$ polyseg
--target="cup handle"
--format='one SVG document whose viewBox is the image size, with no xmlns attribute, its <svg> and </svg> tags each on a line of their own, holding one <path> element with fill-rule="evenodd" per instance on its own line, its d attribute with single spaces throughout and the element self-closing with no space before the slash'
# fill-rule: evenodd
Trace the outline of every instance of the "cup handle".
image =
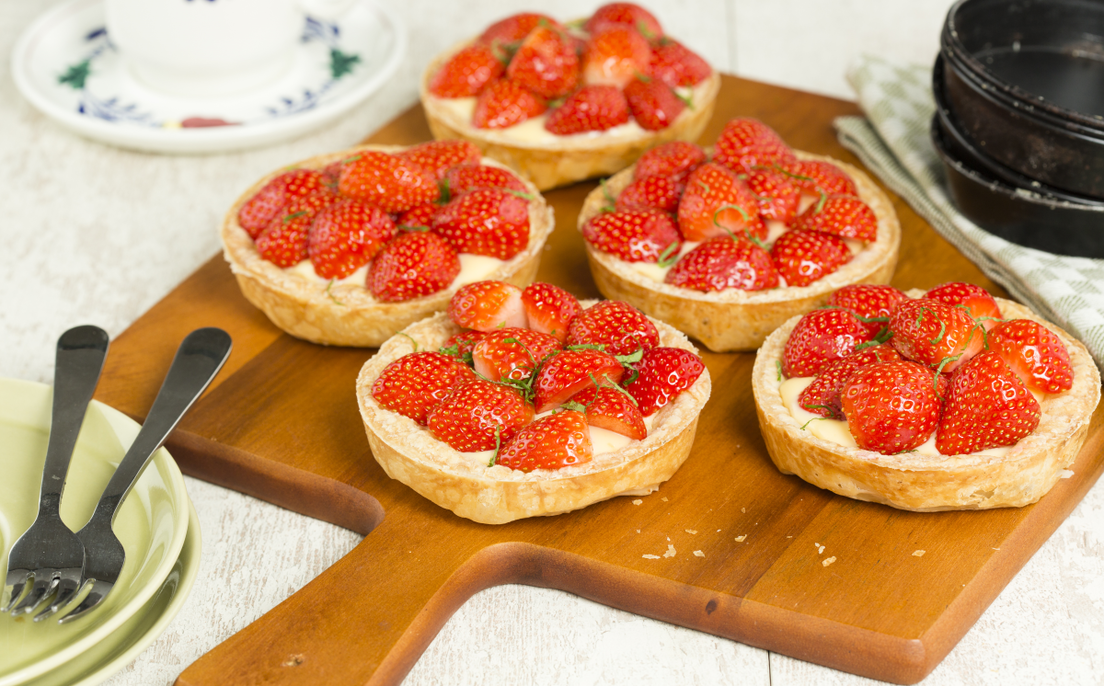
<svg viewBox="0 0 1104 686">
<path fill-rule="evenodd" d="M 358 0 L 298 0 L 298 4 L 303 12 L 315 18 L 326 20 L 334 20 L 339 18 Z"/>
</svg>

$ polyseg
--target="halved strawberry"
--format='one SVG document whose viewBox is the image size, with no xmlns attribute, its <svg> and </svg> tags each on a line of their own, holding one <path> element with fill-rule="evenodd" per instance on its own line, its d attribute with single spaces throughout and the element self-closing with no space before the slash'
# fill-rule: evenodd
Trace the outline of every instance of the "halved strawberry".
<svg viewBox="0 0 1104 686">
<path fill-rule="evenodd" d="M 835 271 L 851 260 L 852 254 L 843 239 L 837 236 L 817 231 L 805 231 L 796 229 L 785 232 L 776 240 L 771 249 L 771 257 L 779 273 L 785 279 L 787 286 L 806 286 Z"/>
<path fill-rule="evenodd" d="M 377 205 L 386 212 L 393 213 L 403 212 L 412 208 L 435 200 L 439 193 L 435 177 L 416 163 L 380 151 L 360 151 L 356 157 L 345 165 L 339 181 L 338 188 L 341 194 Z"/>
<path fill-rule="evenodd" d="M 648 70 L 648 74 L 672 87 L 688 87 L 696 85 L 709 77 L 713 70 L 702 57 L 682 44 L 668 37 L 663 37 L 654 45 L 652 57 Z"/>
<path fill-rule="evenodd" d="M 268 226 L 255 238 L 255 247 L 264 259 L 283 268 L 289 268 L 308 258 L 309 233 L 311 225 L 319 212 L 338 201 L 339 196 L 328 187 L 323 186 L 310 194 L 294 198 L 270 221 Z"/>
<path fill-rule="evenodd" d="M 544 359 L 563 348 L 560 341 L 553 336 L 523 328 L 503 328 L 488 332 L 477 342 L 472 351 L 472 358 L 475 371 L 483 377 L 492 381 L 523 381 L 531 377 Z"/>
<path fill-rule="evenodd" d="M 615 203 L 615 210 L 655 210 L 672 214 L 676 213 L 683 189 L 668 177 L 662 176 L 647 176 L 633 181 L 618 194 Z"/>
<path fill-rule="evenodd" d="M 684 239 L 688 241 L 700 241 L 710 238 L 731 234 L 764 240 L 767 236 L 767 229 L 759 215 L 758 200 L 745 183 L 726 168 L 714 163 L 706 163 L 694 170 L 688 178 L 686 188 L 680 200 L 678 210 L 678 224 Z"/>
<path fill-rule="evenodd" d="M 890 455 L 915 449 L 929 439 L 939 422 L 942 404 L 935 391 L 935 376 L 932 370 L 910 361 L 905 360 L 875 363 L 858 369 L 850 377 L 841 391 L 843 410 L 851 433 L 860 448 Z"/>
<path fill-rule="evenodd" d="M 631 395 L 620 387 L 605 386 L 597 387 L 592 386 L 572 396 L 569 405 L 576 403 L 585 410 L 586 420 L 589 425 L 615 432 L 635 440 L 642 440 L 647 437 L 647 429 L 642 412 Z"/>
<path fill-rule="evenodd" d="M 1045 393 L 1059 393 L 1073 387 L 1073 372 L 1068 351 L 1056 334 L 1044 326 L 1030 320 L 1018 319 L 1000 323 L 988 333 L 988 345 L 1029 389 Z"/>
<path fill-rule="evenodd" d="M 623 387 L 633 397 L 644 417 L 651 416 L 673 401 L 676 397 L 695 383 L 705 368 L 701 359 L 691 351 L 680 348 L 666 347 L 656 347 L 644 352 L 641 361 L 634 365 L 637 376 Z"/>
<path fill-rule="evenodd" d="M 651 349 L 659 344 L 659 333 L 654 324 L 639 310 L 623 301 L 603 300 L 577 314 L 571 321 L 568 328 L 567 345 L 572 346 L 602 346 L 606 353 L 617 356 L 630 355 L 639 351 Z"/>
<path fill-rule="evenodd" d="M 294 169 L 278 176 L 270 181 L 243 204 L 238 213 L 238 222 L 252 238 L 255 238 L 270 225 L 271 221 L 293 200 L 308 196 L 326 185 L 324 175 L 318 171 L 306 169 Z"/>
<path fill-rule="evenodd" d="M 538 24 L 523 40 L 511 59 L 506 70 L 507 77 L 527 89 L 546 98 L 558 98 L 574 90 L 579 81 L 580 73 L 579 60 L 572 43 L 566 37 L 564 32 L 546 24 Z"/>
<path fill-rule="evenodd" d="M 951 305 L 961 305 L 966 307 L 971 317 L 978 321 L 988 332 L 999 324 L 1002 317 L 999 307 L 994 298 L 983 288 L 974 284 L 959 282 L 948 282 L 935 287 L 927 292 L 924 297 L 944 302 Z"/>
<path fill-rule="evenodd" d="M 944 455 L 966 454 L 989 448 L 1012 445 L 1035 430 L 1041 417 L 1040 405 L 1016 375 L 1007 366 L 998 354 L 992 351 L 981 352 L 952 373 L 946 404 L 936 437 L 936 448 Z"/>
<path fill-rule="evenodd" d="M 390 216 L 378 207 L 352 199 L 338 202 L 323 209 L 314 219 L 309 233 L 308 254 L 316 273 L 323 278 L 332 279 L 345 278 L 370 261 L 386 243 L 396 235 L 395 225 Z"/>
<path fill-rule="evenodd" d="M 779 162 L 777 167 L 789 176 L 794 184 L 799 186 L 804 192 L 817 197 L 822 194 L 858 196 L 857 188 L 850 176 L 837 166 L 825 160 L 806 160 L 792 159 Z"/>
<path fill-rule="evenodd" d="M 744 238 L 724 235 L 705 241 L 682 256 L 667 273 L 664 283 L 703 292 L 721 291 L 730 288 L 751 291 L 773 288 L 779 284 L 779 276 L 768 252 L 759 245 Z"/>
<path fill-rule="evenodd" d="M 635 28 L 624 25 L 613 25 L 596 34 L 592 34 L 586 45 L 582 58 L 582 82 L 589 85 L 611 85 L 622 89 L 639 74 L 646 72 L 653 53 L 647 39 Z"/>
<path fill-rule="evenodd" d="M 401 357 L 387 365 L 373 384 L 371 392 L 373 398 L 387 409 L 409 417 L 421 425 L 426 425 L 429 411 L 460 383 L 476 379 L 474 372 L 456 358 L 436 352 L 416 352 Z"/>
<path fill-rule="evenodd" d="M 893 336 L 889 342 L 904 356 L 919 363 L 933 367 L 938 367 L 944 372 L 952 372 L 983 349 L 985 336 L 983 330 L 969 315 L 965 309 L 927 298 L 905 300 L 897 305 L 890 317 L 888 327 Z"/>
<path fill-rule="evenodd" d="M 567 135 L 586 132 L 607 130 L 629 121 L 630 114 L 628 104 L 621 90 L 613 86 L 595 85 L 582 87 L 567 97 L 563 104 L 550 112 L 545 123 L 545 129 L 557 135 Z"/>
<path fill-rule="evenodd" d="M 533 406 L 525 400 L 516 388 L 480 379 L 456 385 L 450 393 L 432 408 L 427 417 L 427 426 L 434 437 L 461 452 L 473 452 L 491 450 L 504 444 L 532 421 L 534 414 Z"/>
<path fill-rule="evenodd" d="M 548 108 L 546 98 L 529 90 L 520 84 L 509 79 L 498 79 L 487 86 L 478 96 L 472 116 L 472 123 L 476 128 L 485 129 L 508 128 L 545 112 Z"/>
<path fill-rule="evenodd" d="M 433 231 L 442 237 L 458 252 L 488 256 L 507 261 L 527 247 L 529 239 L 529 205 L 526 199 L 516 192 L 497 188 L 487 189 L 476 189 L 455 197 L 438 211 L 433 220 Z"/>
<path fill-rule="evenodd" d="M 511 15 L 490 25 L 475 41 L 485 45 L 508 47 L 512 44 L 519 43 L 535 28 L 539 25 L 544 25 L 559 29 L 563 28 L 561 24 L 550 16 L 538 13 L 526 12 Z"/>
<path fill-rule="evenodd" d="M 707 161 L 706 155 L 702 148 L 692 143 L 681 141 L 672 141 L 653 148 L 642 154 L 634 166 L 633 178 L 638 179 L 650 176 L 660 176 L 669 177 L 674 183 L 684 185 L 690 174 L 699 166 Z"/>
<path fill-rule="evenodd" d="M 801 194 L 800 188 L 791 182 L 790 178 L 776 168 L 770 167 L 755 167 L 747 172 L 746 181 L 749 188 L 757 197 L 760 216 L 765 220 L 772 220 L 788 223 L 796 217 Z"/>
<path fill-rule="evenodd" d="M 465 164 L 454 167 L 447 172 L 445 180 L 448 190 L 452 195 L 459 195 L 478 188 L 499 188 L 513 190 L 525 193 L 527 189 L 521 180 L 514 173 L 500 167 L 480 164 Z"/>
<path fill-rule="evenodd" d="M 562 341 L 566 341 L 569 323 L 582 309 L 578 300 L 570 293 L 564 289 L 549 283 L 535 282 L 525 288 L 522 293 L 522 302 L 530 329 L 551 335 Z"/>
<path fill-rule="evenodd" d="M 813 376 L 820 373 L 827 365 L 852 353 L 859 344 L 872 340 L 872 336 L 852 312 L 841 308 L 815 309 L 801 317 L 784 346 L 782 361 L 782 372 L 787 378 Z"/>
<path fill-rule="evenodd" d="M 476 43 L 463 48 L 447 60 L 430 79 L 427 88 L 432 95 L 443 98 L 459 98 L 475 96 L 483 90 L 488 83 L 502 75 L 506 66 L 493 49 L 487 45 Z"/>
<path fill-rule="evenodd" d="M 463 164 L 478 164 L 481 160 L 482 154 L 478 147 L 469 141 L 456 139 L 430 141 L 416 145 L 396 153 L 396 157 L 413 162 L 427 171 L 437 180 L 441 180 L 452 167 Z"/>
<path fill-rule="evenodd" d="M 397 302 L 430 295 L 448 287 L 460 272 L 460 262 L 456 252 L 440 237 L 430 232 L 403 232 L 383 247 L 370 264 L 367 280 L 367 287 L 374 297 L 384 302 Z"/>
<path fill-rule="evenodd" d="M 585 416 L 578 411 L 566 410 L 538 419 L 521 430 L 503 446 L 496 459 L 495 463 L 526 473 L 537 469 L 554 470 L 569 466 L 587 463 L 592 459 L 593 449 Z"/>
<path fill-rule="evenodd" d="M 751 118 L 737 118 L 729 121 L 724 127 L 715 144 L 714 161 L 736 173 L 743 173 L 756 166 L 769 166 L 794 159 L 793 152 L 780 136 L 771 128 L 759 120 Z"/>
<path fill-rule="evenodd" d="M 624 372 L 622 365 L 614 356 L 600 350 L 589 348 L 567 349 L 546 360 L 537 373 L 533 384 L 535 408 L 538 413 L 544 412 L 560 405 L 577 393 L 606 379 L 613 383 L 619 382 Z"/>
<path fill-rule="evenodd" d="M 899 303 L 910 298 L 905 293 L 890 285 L 874 284 L 851 284 L 843 287 L 832 294 L 827 301 L 827 305 L 847 308 L 859 316 L 872 337 L 877 336 L 881 330 L 888 326 L 889 317 Z"/>
<path fill-rule="evenodd" d="M 845 383 L 857 369 L 878 362 L 903 360 L 902 356 L 889 344 L 881 344 L 856 350 L 842 358 L 830 363 L 821 370 L 812 383 L 803 390 L 798 398 L 799 404 L 803 409 L 823 417 L 840 420 L 845 419 L 842 407 L 841 391 Z"/>
<path fill-rule="evenodd" d="M 655 263 L 678 254 L 682 241 L 675 224 L 668 215 L 652 210 L 618 210 L 611 212 L 598 214 L 586 221 L 581 229 L 585 240 L 599 250 L 615 255 L 625 261 Z"/>
<path fill-rule="evenodd" d="M 452 297 L 447 308 L 447 317 L 459 327 L 484 332 L 488 332 L 503 328 L 526 328 L 527 321 L 522 300 L 522 289 L 510 283 L 502 281 L 486 280 L 461 286 Z"/>
<path fill-rule="evenodd" d="M 686 108 L 686 103 L 677 96 L 670 86 L 660 80 L 644 76 L 631 80 L 624 88 L 624 93 L 633 117 L 642 128 L 649 131 L 656 131 L 664 129 L 671 125 Z"/>
<path fill-rule="evenodd" d="M 790 224 L 792 228 L 821 231 L 847 238 L 853 238 L 869 242 L 877 240 L 877 218 L 872 209 L 858 197 L 838 195 L 822 196 L 821 200 L 811 205 Z"/>
<path fill-rule="evenodd" d="M 584 25 L 584 29 L 589 33 L 594 34 L 612 26 L 629 26 L 637 30 L 650 40 L 656 39 L 663 35 L 662 27 L 656 17 L 643 7 L 634 3 L 624 2 L 607 3 L 599 8 L 587 20 Z"/>
</svg>

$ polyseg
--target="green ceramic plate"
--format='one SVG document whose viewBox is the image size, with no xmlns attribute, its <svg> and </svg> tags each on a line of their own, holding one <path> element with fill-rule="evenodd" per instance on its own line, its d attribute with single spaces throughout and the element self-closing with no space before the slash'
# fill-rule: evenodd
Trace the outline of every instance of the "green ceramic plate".
<svg viewBox="0 0 1104 686">
<path fill-rule="evenodd" d="M 114 528 L 126 551 L 126 562 L 114 590 L 96 610 L 75 621 L 60 626 L 56 621 L 34 622 L 28 617 L 0 617 L 0 686 L 23 685 L 83 654 L 115 632 L 157 593 L 180 556 L 188 528 L 188 500 L 181 472 L 166 450 L 159 450 L 119 509 Z M 0 379 L 0 475 L 0 580 L 6 575 L 8 549 L 35 518 L 50 418 L 52 390 L 49 386 L 25 381 Z M 88 520 L 103 489 L 140 427 L 120 412 L 95 401 L 89 407 L 71 463 L 61 508 L 62 519 L 76 531 Z M 9 589 L 4 589 L 0 602 L 7 603 Z"/>
</svg>

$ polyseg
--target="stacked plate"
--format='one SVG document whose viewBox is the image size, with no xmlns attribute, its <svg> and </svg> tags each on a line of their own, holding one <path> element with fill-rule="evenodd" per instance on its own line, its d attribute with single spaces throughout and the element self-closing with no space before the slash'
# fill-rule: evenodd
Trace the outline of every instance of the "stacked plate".
<svg viewBox="0 0 1104 686">
<path fill-rule="evenodd" d="M 80 684 L 87 686 L 101 682 L 128 664 L 160 634 L 180 609 L 198 573 L 200 540 L 198 520 L 187 495 L 181 471 L 163 448 L 157 452 L 121 506 L 113 526 L 126 551 L 126 560 L 118 584 L 101 606 L 84 617 L 63 626 L 52 620 L 36 623 L 26 616 L 16 619 L 0 614 L 0 686 Z M 0 474 L 0 580 L 6 576 L 7 550 L 36 517 L 42 466 L 49 432 L 52 392 L 49 386 L 23 381 L 0 379 Z M 61 508 L 62 519 L 76 531 L 88 520 L 103 489 L 140 427 L 121 413 L 95 401 L 90 405 L 71 464 Z"/>
<path fill-rule="evenodd" d="M 932 140 L 945 165 L 953 199 L 963 214 L 980 226 L 1012 242 L 1058 254 L 1104 258 L 1104 3 L 1062 0 L 960 0 L 949 10 L 941 37 L 941 50 L 932 74 L 936 111 L 932 124 Z"/>
</svg>

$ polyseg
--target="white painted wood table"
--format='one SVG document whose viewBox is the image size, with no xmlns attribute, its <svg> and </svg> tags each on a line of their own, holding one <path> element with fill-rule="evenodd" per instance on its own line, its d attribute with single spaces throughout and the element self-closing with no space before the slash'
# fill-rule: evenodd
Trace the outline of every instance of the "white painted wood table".
<svg viewBox="0 0 1104 686">
<path fill-rule="evenodd" d="M 17 36 L 54 2 L 0 1 L 0 351 L 0 376 L 51 382 L 55 339 L 72 324 L 97 323 L 115 336 L 220 249 L 215 228 L 230 202 L 263 173 L 301 158 L 353 145 L 415 102 L 417 77 L 434 52 L 474 33 L 501 15 L 534 7 L 515 0 L 480 0 L 446 5 L 426 0 L 392 3 L 407 25 L 411 51 L 396 76 L 378 93 L 328 129 L 255 151 L 190 157 L 136 153 L 81 139 L 48 120 L 17 93 L 10 72 L 10 53 Z M 542 684 L 861 684 L 868 680 L 612 609 L 556 591 L 508 585 L 479 593 L 453 616 L 407 678 L 405 685 L 511 683 Z M 928 63 L 938 49 L 938 32 L 949 1 L 857 0 L 829 3 L 816 0 L 655 0 L 649 3 L 670 33 L 687 41 L 719 68 L 741 76 L 851 99 L 843 74 L 848 62 L 861 51 Z M 1104 684 L 1104 484 L 1098 484 L 924 684 Z M 287 597 L 351 549 L 359 536 L 189 477 L 188 490 L 198 510 L 203 532 L 202 571 L 187 604 L 162 637 L 108 683 L 114 686 L 169 684 L 192 661 Z M 555 10 L 560 17 L 585 16 L 599 3 L 564 1 Z"/>
</svg>

